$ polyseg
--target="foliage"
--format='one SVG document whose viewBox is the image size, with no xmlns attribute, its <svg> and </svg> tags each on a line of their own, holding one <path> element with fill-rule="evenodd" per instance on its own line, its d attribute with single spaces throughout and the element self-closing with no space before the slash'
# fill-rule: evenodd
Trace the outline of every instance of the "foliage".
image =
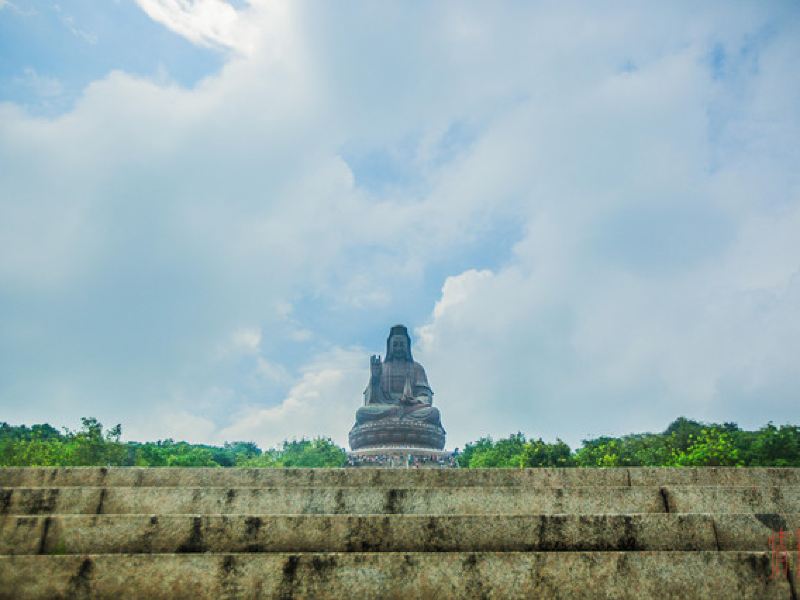
<svg viewBox="0 0 800 600">
<path fill-rule="evenodd" d="M 705 423 L 681 417 L 674 421 L 661 433 L 645 433 L 614 437 L 607 436 L 586 440 L 573 452 L 568 445 L 559 439 L 552 443 L 537 439 L 529 439 L 521 432 L 496 440 L 486 436 L 468 444 L 457 457 L 458 466 L 469 468 L 484 467 L 511 468 L 538 467 L 715 466 L 757 466 L 800 467 L 800 427 L 792 425 L 776 426 L 770 423 L 755 431 L 742 430 L 736 423 Z M 240 441 L 228 442 L 221 446 L 195 444 L 169 439 L 152 442 L 122 442 L 120 424 L 104 431 L 102 424 L 94 418 L 83 418 L 78 431 L 58 430 L 48 424 L 14 426 L 0 422 L 0 466 L 79 466 L 83 465 L 183 467 L 338 467 L 346 464 L 347 453 L 329 438 L 303 439 L 283 442 L 281 446 L 263 451 L 253 442 Z"/>
<path fill-rule="evenodd" d="M 263 451 L 254 443 L 242 441 L 227 442 L 222 446 L 195 444 L 169 439 L 152 442 L 121 442 L 122 429 L 120 425 L 104 431 L 101 423 L 93 418 L 83 418 L 81 430 L 73 431 L 65 428 L 62 433 L 49 425 L 15 426 L 0 422 L 0 466 L 91 466 L 212 467 L 254 466 L 275 467 L 337 467 L 346 464 L 346 452 L 327 438 L 283 442 L 281 447 Z"/>
<path fill-rule="evenodd" d="M 739 450 L 734 444 L 731 433 L 717 428 L 704 429 L 696 436 L 690 434 L 688 438 L 688 446 L 684 449 L 673 449 L 673 454 L 670 466 L 739 466 L 743 464 L 739 458 Z"/>
<path fill-rule="evenodd" d="M 302 439 L 298 441 L 284 441 L 281 448 L 268 450 L 261 455 L 252 457 L 241 462 L 239 466 L 258 467 L 343 467 L 348 459 L 344 449 L 335 445 L 330 438 L 316 438 L 312 440 Z"/>
<path fill-rule="evenodd" d="M 789 425 L 777 427 L 770 423 L 757 431 L 743 431 L 736 423 L 707 424 L 681 417 L 671 423 L 664 432 L 635 434 L 618 437 L 605 436 L 583 441 L 581 447 L 573 452 L 561 439 L 551 444 L 540 439 L 528 441 L 521 432 L 496 441 L 488 436 L 468 444 L 458 458 L 460 467 L 563 467 L 692 466 L 800 466 L 800 427 Z"/>
<path fill-rule="evenodd" d="M 572 466 L 574 463 L 569 446 L 559 439 L 554 444 L 548 444 L 541 439 L 527 440 L 524 434 L 519 432 L 494 443 L 490 437 L 482 438 L 476 442 L 468 444 L 458 458 L 459 466 L 464 467 L 477 468 L 494 467 L 507 468 Z"/>
<path fill-rule="evenodd" d="M 63 433 L 59 433 L 49 425 L 35 425 L 30 428 L 24 426 L 12 427 L 5 423 L 0 424 L 0 464 L 10 466 L 69 466 L 92 465 L 123 465 L 127 453 L 124 444 L 120 443 L 121 426 L 117 425 L 104 433 L 101 423 L 93 418 L 81 418 L 82 426 L 79 431 L 71 431 L 65 428 Z"/>
</svg>

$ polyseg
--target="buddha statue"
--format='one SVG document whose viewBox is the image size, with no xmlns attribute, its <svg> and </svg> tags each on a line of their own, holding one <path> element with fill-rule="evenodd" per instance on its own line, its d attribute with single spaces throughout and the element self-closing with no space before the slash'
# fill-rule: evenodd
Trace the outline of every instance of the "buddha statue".
<svg viewBox="0 0 800 600">
<path fill-rule="evenodd" d="M 438 449 L 443 448 L 445 432 L 442 428 L 438 409 L 432 406 L 433 395 L 423 366 L 414 361 L 411 352 L 411 341 L 406 326 L 397 325 L 391 328 L 383 361 L 377 355 L 370 358 L 370 380 L 364 392 L 364 404 L 356 411 L 356 422 L 350 433 L 351 448 L 394 446 L 408 446 Z"/>
</svg>

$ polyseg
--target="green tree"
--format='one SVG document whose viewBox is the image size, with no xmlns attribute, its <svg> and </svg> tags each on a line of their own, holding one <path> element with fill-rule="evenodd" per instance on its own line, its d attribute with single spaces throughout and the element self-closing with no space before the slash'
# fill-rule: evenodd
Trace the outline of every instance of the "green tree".
<svg viewBox="0 0 800 600">
<path fill-rule="evenodd" d="M 679 449 L 673 450 L 672 466 L 737 466 L 743 464 L 739 455 L 739 450 L 734 443 L 730 432 L 713 427 L 708 429 L 702 429 L 698 435 L 690 434 L 689 439 L 689 446 L 685 450 Z"/>
<path fill-rule="evenodd" d="M 258 456 L 243 460 L 238 465 L 248 467 L 343 467 L 347 461 L 347 455 L 345 450 L 337 445 L 329 438 L 316 438 L 311 440 L 305 439 L 289 441 L 284 441 L 281 448 L 268 450 Z"/>
</svg>

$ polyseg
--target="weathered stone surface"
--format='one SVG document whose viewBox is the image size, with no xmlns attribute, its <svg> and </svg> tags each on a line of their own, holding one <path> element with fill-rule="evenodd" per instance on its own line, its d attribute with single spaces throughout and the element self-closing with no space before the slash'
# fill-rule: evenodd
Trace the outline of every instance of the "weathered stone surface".
<svg viewBox="0 0 800 600">
<path fill-rule="evenodd" d="M 722 486 L 758 486 L 763 487 L 786 486 L 800 486 L 800 468 L 782 468 L 766 467 L 758 468 L 724 467 L 675 468 L 663 467 L 636 467 L 627 469 L 630 476 L 630 485 L 637 486 L 641 485 Z"/>
<path fill-rule="evenodd" d="M 785 576 L 771 577 L 768 536 L 782 529 L 788 550 L 796 549 L 800 515 L 799 469 L 444 470 L 440 471 L 363 469 L 344 470 L 86 469 L 0 469 L 0 598 L 688 598 L 797 598 Z"/>
<path fill-rule="evenodd" d="M 789 600 L 792 594 L 786 577 L 770 579 L 770 559 L 766 552 L 679 552 L 443 553 L 394 553 L 246 554 L 0 556 L 0 598 L 28 599 L 49 598 L 192 598 L 374 598 L 419 599 L 442 598 L 614 598 L 619 600 L 649 598 L 691 600 L 755 598 Z"/>
<path fill-rule="evenodd" d="M 533 487 L 648 486 L 688 485 L 713 486 L 800 486 L 800 469 L 784 468 L 639 468 L 493 469 L 427 470 L 401 469 L 346 469 L 178 468 L 27 467 L 23 468 L 0 468 L 0 487 L 60 487 L 83 486 L 124 487 L 199 487 L 203 486 L 226 487 L 383 487 L 405 488 L 409 487 L 528 486 Z"/>
<path fill-rule="evenodd" d="M 765 515 L 651 514 L 628 515 L 493 515 L 489 516 L 391 515 L 103 515 L 9 516 L 0 518 L 0 554 L 103 554 L 126 553 L 257 552 L 353 552 L 518 551 L 583 551 L 718 550 L 761 551 L 767 549 L 768 539 L 774 528 L 783 527 L 790 547 L 795 545 L 794 533 L 800 526 L 800 515 Z"/>
<path fill-rule="evenodd" d="M 212 488 L 130 487 L 99 488 L 85 487 L 50 488 L 0 488 L 0 514 L 441 514 L 617 514 L 670 512 L 723 513 L 800 513 L 800 486 L 770 488 L 693 486 L 671 487 L 601 487 L 541 488 L 507 487 L 419 488 Z"/>
</svg>

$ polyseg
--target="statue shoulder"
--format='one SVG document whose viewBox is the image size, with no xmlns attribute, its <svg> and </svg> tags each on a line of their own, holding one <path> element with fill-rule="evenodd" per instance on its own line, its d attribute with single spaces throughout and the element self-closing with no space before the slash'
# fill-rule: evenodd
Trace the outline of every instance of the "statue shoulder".
<svg viewBox="0 0 800 600">
<path fill-rule="evenodd" d="M 423 366 L 419 363 L 415 361 L 413 365 L 414 375 L 415 373 L 415 378 L 417 382 L 422 381 L 427 382 L 427 378 L 425 370 Z"/>
</svg>

